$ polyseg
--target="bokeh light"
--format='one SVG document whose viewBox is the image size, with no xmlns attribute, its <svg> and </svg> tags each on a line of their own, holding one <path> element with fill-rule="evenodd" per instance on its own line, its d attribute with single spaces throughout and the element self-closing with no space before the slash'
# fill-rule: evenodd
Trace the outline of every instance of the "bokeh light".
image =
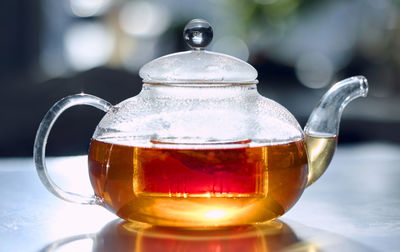
<svg viewBox="0 0 400 252">
<path fill-rule="evenodd" d="M 307 53 L 300 56 L 296 64 L 295 71 L 296 69 L 296 74 L 298 78 L 302 84 L 310 88 L 320 88 L 324 87 L 330 83 L 333 77 L 334 73 L 334 68 L 332 63 L 330 59 L 324 55 L 320 53 L 312 52 L 314 53 Z"/>
<path fill-rule="evenodd" d="M 166 7 L 160 4 L 152 2 L 140 1 L 132 1 L 130 2 L 126 2 L 122 7 L 119 16 L 119 23 L 122 30 L 127 33 L 133 36 L 144 37 L 150 37 L 157 36 L 164 32 L 169 26 L 171 19 L 170 13 Z"/>
<path fill-rule="evenodd" d="M 70 0 L 70 5 L 71 11 L 75 16 L 80 17 L 89 17 L 103 14 L 111 4 L 111 0 Z"/>
<path fill-rule="evenodd" d="M 79 22 L 68 29 L 64 38 L 64 53 L 71 67 L 76 70 L 87 70 L 105 64 L 111 56 L 114 42 L 112 34 L 105 25 L 95 22 Z"/>
</svg>

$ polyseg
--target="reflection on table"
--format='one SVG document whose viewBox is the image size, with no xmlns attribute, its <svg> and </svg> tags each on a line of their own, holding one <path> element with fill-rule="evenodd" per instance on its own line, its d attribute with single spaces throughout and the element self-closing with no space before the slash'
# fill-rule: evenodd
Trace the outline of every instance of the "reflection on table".
<svg viewBox="0 0 400 252">
<path fill-rule="evenodd" d="M 279 251 L 301 251 L 312 252 L 319 251 L 323 248 L 324 251 L 340 251 L 351 248 L 351 251 L 369 251 L 369 249 L 342 237 L 318 230 L 314 230 L 318 235 L 313 236 L 313 240 L 308 241 L 300 239 L 289 225 L 281 221 L 271 221 L 262 224 L 221 228 L 217 229 L 185 229 L 153 226 L 142 223 L 128 222 L 118 219 L 108 223 L 98 232 L 94 234 L 86 234 L 68 237 L 53 242 L 44 247 L 41 251 L 45 252 L 56 251 L 92 251 L 96 252 L 105 251 L 138 251 L 143 252 L 166 251 L 215 251 L 220 252 L 227 251 L 258 251 L 262 252 Z"/>
</svg>

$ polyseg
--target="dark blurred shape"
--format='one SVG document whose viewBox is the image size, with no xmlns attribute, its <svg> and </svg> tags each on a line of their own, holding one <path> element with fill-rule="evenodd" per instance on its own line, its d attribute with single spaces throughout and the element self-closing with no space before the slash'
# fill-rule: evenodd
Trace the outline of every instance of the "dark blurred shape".
<svg viewBox="0 0 400 252">
<path fill-rule="evenodd" d="M 287 0 L 221 1 L 184 2 L 171 0 L 159 1 L 122 1 L 100 0 L 95 1 L 71 0 L 56 1 L 50 0 L 3 0 L 0 4 L 0 112 L 2 116 L 0 156 L 31 156 L 34 137 L 39 124 L 46 111 L 58 100 L 68 95 L 84 92 L 98 96 L 114 104 L 137 94 L 142 89 L 138 71 L 143 64 L 159 56 L 178 51 L 186 50 L 182 36 L 183 27 L 191 18 L 205 18 L 214 26 L 214 39 L 209 48 L 247 60 L 258 70 L 260 83 L 258 87 L 262 95 L 275 100 L 289 109 L 303 126 L 319 98 L 333 82 L 354 75 L 365 75 L 369 81 L 370 91 L 368 98 L 352 103 L 344 113 L 338 143 L 366 141 L 387 141 L 400 143 L 400 86 L 398 82 L 400 70 L 400 33 L 399 2 L 388 0 L 314 1 Z M 65 113 L 56 124 L 49 138 L 48 150 L 50 155 L 86 154 L 91 135 L 102 116 L 101 112 L 91 108 L 76 107 Z"/>
<path fill-rule="evenodd" d="M 37 64 L 36 60 L 38 59 L 39 50 L 40 14 L 39 16 L 40 4 L 40 0 L 25 1 L 23 0 L 17 0 L 13 1 L 0 1 L 0 29 L 1 33 L 0 46 L 0 80 L 2 86 L 6 85 L 10 77 L 21 74 L 21 71 L 27 71 L 33 64 Z"/>
</svg>

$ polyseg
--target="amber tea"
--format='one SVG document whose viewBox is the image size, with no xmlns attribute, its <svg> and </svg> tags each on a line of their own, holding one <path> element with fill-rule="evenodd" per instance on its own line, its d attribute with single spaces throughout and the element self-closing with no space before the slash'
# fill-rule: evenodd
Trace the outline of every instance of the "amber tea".
<svg viewBox="0 0 400 252">
<path fill-rule="evenodd" d="M 279 145 L 231 148 L 192 148 L 185 149 L 152 147 L 145 147 L 122 145 L 93 140 L 89 152 L 89 170 L 92 184 L 97 195 L 104 199 L 106 207 L 114 212 L 123 219 L 140 221 L 158 225 L 197 227 L 201 226 L 238 225 L 266 221 L 281 216 L 295 203 L 302 193 L 305 187 L 307 179 L 307 158 L 304 140 Z"/>
</svg>

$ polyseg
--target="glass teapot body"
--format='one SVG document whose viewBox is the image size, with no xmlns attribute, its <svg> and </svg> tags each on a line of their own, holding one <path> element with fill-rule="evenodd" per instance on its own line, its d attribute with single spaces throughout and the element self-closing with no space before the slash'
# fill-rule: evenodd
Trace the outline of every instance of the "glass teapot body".
<svg viewBox="0 0 400 252">
<path fill-rule="evenodd" d="M 178 226 L 220 226 L 245 224 L 266 221 L 278 217 L 286 212 L 298 199 L 304 190 L 307 180 L 307 155 L 302 130 L 291 114 L 279 104 L 258 94 L 255 84 L 241 85 L 164 85 L 144 84 L 142 91 L 139 95 L 122 102 L 108 112 L 97 127 L 92 140 L 89 153 L 89 170 L 91 181 L 97 196 L 104 200 L 105 206 L 123 219 L 141 221 L 157 225 Z"/>
<path fill-rule="evenodd" d="M 48 190 L 61 199 L 82 204 L 97 204 L 105 207 L 122 218 L 131 221 L 139 221 L 162 226 L 199 227 L 244 225 L 263 222 L 279 217 L 291 208 L 301 195 L 305 187 L 316 181 L 326 169 L 335 151 L 341 113 L 349 102 L 359 97 L 366 97 L 368 90 L 367 80 L 361 76 L 352 77 L 337 83 L 328 90 L 312 112 L 303 132 L 296 120 L 285 108 L 273 101 L 259 95 L 256 88 L 257 72 L 251 65 L 233 57 L 203 50 L 212 39 L 212 29 L 206 21 L 194 19 L 184 29 L 184 37 L 193 50 L 164 56 L 148 63 L 139 70 L 144 83 L 141 93 L 114 106 L 97 97 L 83 94 L 69 96 L 57 102 L 47 113 L 39 126 L 34 145 L 34 160 L 39 177 Z M 58 187 L 48 175 L 45 159 L 46 142 L 52 126 L 63 111 L 75 105 L 90 105 L 107 112 L 95 130 L 89 149 L 89 173 L 95 195 L 85 196 L 65 191 Z"/>
</svg>

